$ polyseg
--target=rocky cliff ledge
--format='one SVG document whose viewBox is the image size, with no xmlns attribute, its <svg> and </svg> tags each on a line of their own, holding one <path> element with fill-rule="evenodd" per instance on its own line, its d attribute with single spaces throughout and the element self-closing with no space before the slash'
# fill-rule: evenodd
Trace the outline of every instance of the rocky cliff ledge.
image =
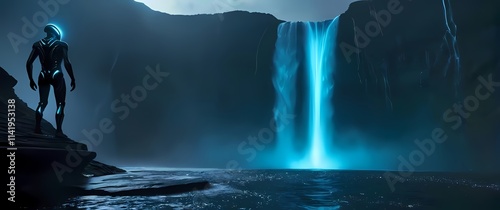
<svg viewBox="0 0 500 210">
<path fill-rule="evenodd" d="M 69 138 L 54 137 L 55 129 L 50 123 L 44 120 L 42 122 L 42 130 L 44 135 L 33 134 L 35 114 L 34 110 L 30 109 L 14 92 L 13 86 L 18 82 L 2 68 L 0 68 L 0 136 L 0 148 L 4 165 L 3 169 L 8 168 L 6 182 L 13 183 L 4 191 L 11 191 L 12 196 L 16 203 L 37 203 L 41 201 L 50 201 L 65 193 L 64 187 L 78 185 L 85 181 L 87 176 L 97 176 L 121 173 L 126 172 L 119 168 L 101 163 L 93 160 L 96 156 L 96 152 L 88 151 L 86 145 L 77 142 Z M 14 124 L 8 125 L 9 117 L 14 117 L 14 115 L 8 113 L 15 113 L 15 118 Z M 9 105 L 15 104 L 15 109 L 9 110 Z M 15 130 L 10 128 L 15 125 Z M 11 175 L 15 180 L 10 180 Z"/>
</svg>

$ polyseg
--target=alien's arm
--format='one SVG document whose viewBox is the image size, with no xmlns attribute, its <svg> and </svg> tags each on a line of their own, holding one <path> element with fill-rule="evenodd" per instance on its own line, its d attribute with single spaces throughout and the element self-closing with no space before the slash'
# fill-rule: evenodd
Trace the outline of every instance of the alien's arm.
<svg viewBox="0 0 500 210">
<path fill-rule="evenodd" d="M 72 81 L 75 81 L 72 65 L 70 61 L 68 55 L 68 51 L 67 53 L 68 49 L 67 46 L 65 46 L 63 51 L 64 53 L 64 64 L 65 68 L 68 73 L 68 74 Z"/>
<path fill-rule="evenodd" d="M 27 73 L 30 80 L 31 81 L 33 81 L 33 63 L 38 56 L 38 54 L 35 48 L 33 48 L 30 54 L 26 64 Z"/>
</svg>

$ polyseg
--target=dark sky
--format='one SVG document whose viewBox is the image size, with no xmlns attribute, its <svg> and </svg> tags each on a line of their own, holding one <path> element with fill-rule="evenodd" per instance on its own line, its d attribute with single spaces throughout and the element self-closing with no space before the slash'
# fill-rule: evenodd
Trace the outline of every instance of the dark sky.
<svg viewBox="0 0 500 210">
<path fill-rule="evenodd" d="M 143 2 L 151 8 L 155 10 L 171 14 L 183 14 L 187 15 L 200 14 L 208 14 L 225 12 L 235 10 L 241 10 L 255 12 L 269 13 L 280 19 L 288 21 L 319 21 L 328 19 L 332 19 L 346 10 L 351 2 L 356 0 L 202 0 L 169 0 L 165 1 L 149 0 L 135 0 L 138 2 Z"/>
</svg>

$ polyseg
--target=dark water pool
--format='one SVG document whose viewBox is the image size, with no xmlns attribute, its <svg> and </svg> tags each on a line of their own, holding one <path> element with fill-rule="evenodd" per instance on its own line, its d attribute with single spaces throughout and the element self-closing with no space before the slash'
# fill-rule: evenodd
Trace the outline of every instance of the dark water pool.
<svg viewBox="0 0 500 210">
<path fill-rule="evenodd" d="M 183 169 L 179 170 L 138 168 L 129 168 L 129 173 L 109 178 L 102 177 L 93 182 L 102 185 L 127 185 L 138 181 L 143 183 L 154 182 L 164 179 L 181 178 L 204 178 L 212 183 L 211 187 L 206 190 L 175 195 L 161 196 L 82 196 L 70 199 L 64 204 L 54 208 L 111 209 L 273 209 L 424 209 L 500 209 L 500 177 L 492 175 L 482 175 L 451 173 L 415 173 L 394 185 L 394 191 L 391 190 L 383 171 L 283 170 L 245 170 L 241 171 L 221 170 L 191 170 Z"/>
</svg>

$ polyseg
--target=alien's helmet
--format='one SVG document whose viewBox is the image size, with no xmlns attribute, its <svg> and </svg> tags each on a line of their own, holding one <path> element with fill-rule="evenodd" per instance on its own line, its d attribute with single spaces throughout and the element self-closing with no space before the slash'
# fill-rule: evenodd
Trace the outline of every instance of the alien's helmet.
<svg viewBox="0 0 500 210">
<path fill-rule="evenodd" d="M 44 32 L 46 32 L 48 36 L 50 34 L 55 35 L 55 36 L 57 40 L 60 40 L 62 35 L 60 29 L 56 26 L 52 24 L 48 24 L 46 27 L 45 25 Z"/>
</svg>

